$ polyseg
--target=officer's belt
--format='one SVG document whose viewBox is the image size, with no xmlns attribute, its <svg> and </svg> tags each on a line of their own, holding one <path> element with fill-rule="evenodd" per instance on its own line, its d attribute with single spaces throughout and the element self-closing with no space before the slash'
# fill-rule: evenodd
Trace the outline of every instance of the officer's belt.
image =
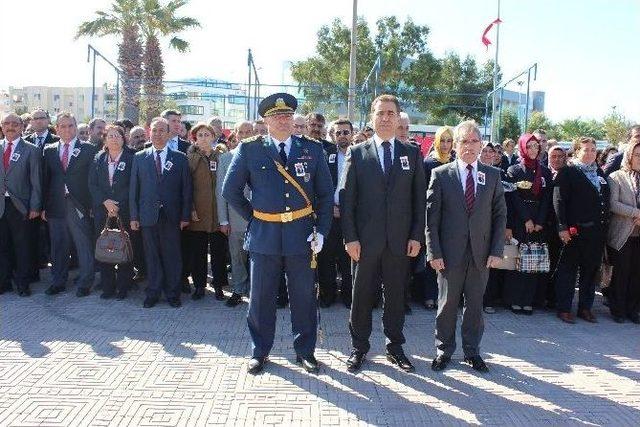
<svg viewBox="0 0 640 427">
<path fill-rule="evenodd" d="M 304 208 L 292 211 L 281 213 L 267 213 L 254 210 L 252 215 L 256 218 L 268 222 L 273 222 L 284 223 L 299 219 L 311 215 L 315 216 L 311 202 L 305 191 L 300 185 L 287 171 L 280 163 L 274 160 L 274 163 L 279 173 L 301 194 L 305 201 L 307 206 Z"/>
</svg>

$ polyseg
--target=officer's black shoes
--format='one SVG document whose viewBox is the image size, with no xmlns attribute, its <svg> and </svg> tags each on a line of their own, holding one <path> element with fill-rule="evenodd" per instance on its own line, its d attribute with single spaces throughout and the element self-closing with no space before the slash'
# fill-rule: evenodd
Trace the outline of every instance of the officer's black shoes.
<svg viewBox="0 0 640 427">
<path fill-rule="evenodd" d="M 447 356 L 442 355 L 438 355 L 432 362 L 431 367 L 433 371 L 442 371 L 447 368 L 448 363 L 451 361 L 451 358 Z"/>
<path fill-rule="evenodd" d="M 90 292 L 89 288 L 78 288 L 76 292 L 76 296 L 79 297 L 85 297 L 89 295 L 90 293 Z"/>
<path fill-rule="evenodd" d="M 229 307 L 234 307 L 238 305 L 242 302 L 242 294 L 232 293 L 231 297 L 226 301 L 225 305 Z"/>
<path fill-rule="evenodd" d="M 628 316 L 630 321 L 635 324 L 640 324 L 640 314 L 636 313 L 635 313 Z"/>
<path fill-rule="evenodd" d="M 182 306 L 181 301 L 179 297 L 175 297 L 173 298 L 167 298 L 167 301 L 170 306 L 174 308 L 178 308 Z"/>
<path fill-rule="evenodd" d="M 21 297 L 27 297 L 31 296 L 31 290 L 27 287 L 19 290 L 18 291 L 18 295 Z"/>
<path fill-rule="evenodd" d="M 192 300 L 198 300 L 202 299 L 205 295 L 205 289 L 202 287 L 196 287 L 195 291 L 194 292 L 191 296 Z"/>
<path fill-rule="evenodd" d="M 467 357 L 464 358 L 464 362 L 470 365 L 475 370 L 481 372 L 488 372 L 489 370 L 486 364 L 480 356 L 478 355 L 479 356 Z"/>
<path fill-rule="evenodd" d="M 158 300 L 157 298 L 150 297 L 146 297 L 148 298 L 145 298 L 143 305 L 144 308 L 152 308 L 157 304 Z"/>
<path fill-rule="evenodd" d="M 247 369 L 247 373 L 254 375 L 259 374 L 264 368 L 265 362 L 266 364 L 267 358 L 265 357 L 253 357 L 249 362 Z"/>
<path fill-rule="evenodd" d="M 613 316 L 614 323 L 615 322 L 620 324 L 625 323 L 625 318 L 621 316 Z"/>
<path fill-rule="evenodd" d="M 348 371 L 353 373 L 359 371 L 362 366 L 364 362 L 366 357 L 366 353 L 361 352 L 357 350 L 353 350 L 351 354 L 346 363 Z"/>
<path fill-rule="evenodd" d="M 393 364 L 398 366 L 402 370 L 406 372 L 414 372 L 415 368 L 411 362 L 401 350 L 397 352 L 387 352 L 386 355 L 387 360 Z"/>
<path fill-rule="evenodd" d="M 223 301 L 225 298 L 223 290 L 220 288 L 216 288 L 215 291 L 215 299 L 219 301 Z"/>
<path fill-rule="evenodd" d="M 303 356 L 297 355 L 296 359 L 296 363 L 301 364 L 303 368 L 304 368 L 306 372 L 316 374 L 319 370 L 319 365 L 317 361 L 313 355 Z"/>
<path fill-rule="evenodd" d="M 115 296 L 115 292 L 111 291 L 104 291 L 100 296 L 101 299 L 110 299 L 114 297 Z"/>
<path fill-rule="evenodd" d="M 122 300 L 126 299 L 127 295 L 127 291 L 125 290 L 119 290 L 116 297 L 117 300 Z"/>
<path fill-rule="evenodd" d="M 59 293 L 64 292 L 66 288 L 63 286 L 53 286 L 54 285 L 51 286 L 45 290 L 45 294 L 48 295 L 55 295 Z"/>
<path fill-rule="evenodd" d="M 288 302 L 288 300 L 286 296 L 278 295 L 276 303 L 277 307 L 277 308 L 282 309 L 280 308 L 285 308 Z"/>
<path fill-rule="evenodd" d="M 351 308 L 352 300 L 351 296 L 349 294 L 349 297 L 342 297 L 342 303 L 344 304 L 347 309 L 349 309 Z"/>
<path fill-rule="evenodd" d="M 182 293 L 190 294 L 191 292 L 191 285 L 187 282 L 183 283 L 182 282 L 181 289 Z"/>
</svg>

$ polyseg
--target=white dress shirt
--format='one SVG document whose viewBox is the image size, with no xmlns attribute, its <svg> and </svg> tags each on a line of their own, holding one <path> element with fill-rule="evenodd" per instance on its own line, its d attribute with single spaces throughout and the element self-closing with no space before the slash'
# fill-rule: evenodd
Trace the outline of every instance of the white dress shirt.
<svg viewBox="0 0 640 427">
<path fill-rule="evenodd" d="M 456 162 L 461 183 L 463 192 L 464 193 L 466 189 L 466 182 L 467 176 L 469 172 L 467 169 L 468 164 L 463 161 L 457 157 Z M 477 179 L 478 167 L 478 161 L 476 160 L 471 164 L 473 168 L 472 170 L 472 174 L 474 182 L 474 194 L 477 193 L 477 187 L 478 183 Z"/>
<path fill-rule="evenodd" d="M 11 162 L 11 157 L 15 151 L 16 147 L 20 140 L 20 136 L 18 138 L 11 142 L 12 143 L 10 156 L 10 160 Z M 3 157 L 7 146 L 8 142 L 6 138 L 3 140 L 2 147 L 2 151 Z M 5 193 L 5 197 L 9 197 L 9 194 L 7 190 Z"/>
<path fill-rule="evenodd" d="M 74 147 L 75 149 L 76 138 L 74 138 L 69 142 L 68 157 L 68 162 L 69 162 L 73 153 Z M 59 157 L 61 161 L 63 156 L 64 150 L 64 143 L 61 139 L 59 142 Z"/>
<path fill-rule="evenodd" d="M 292 143 L 292 141 L 291 137 L 289 137 L 284 141 L 280 141 L 273 137 L 273 136 L 269 135 L 269 137 L 272 142 L 275 146 L 276 149 L 279 153 L 280 149 L 280 144 L 283 143 L 285 144 L 284 149 L 286 155 L 288 159 Z"/>
<path fill-rule="evenodd" d="M 35 145 L 39 147 L 43 145 L 49 133 L 48 129 L 47 129 L 40 135 L 39 135 L 36 133 L 34 141 Z"/>
<path fill-rule="evenodd" d="M 380 165 L 383 171 L 383 172 L 387 172 L 384 169 L 384 148 L 382 144 L 385 140 L 381 139 L 376 133 L 373 137 L 375 144 L 375 146 L 377 153 Z M 388 141 L 390 144 L 391 159 L 391 163 L 393 166 L 394 155 L 394 151 L 395 139 L 391 137 Z"/>
<path fill-rule="evenodd" d="M 346 156 L 346 153 L 343 153 L 338 147 L 336 159 L 337 165 L 337 174 L 338 184 L 335 191 L 334 196 L 334 204 L 339 206 L 339 191 L 341 187 L 341 183 L 342 175 L 344 169 L 344 165 Z"/>
</svg>

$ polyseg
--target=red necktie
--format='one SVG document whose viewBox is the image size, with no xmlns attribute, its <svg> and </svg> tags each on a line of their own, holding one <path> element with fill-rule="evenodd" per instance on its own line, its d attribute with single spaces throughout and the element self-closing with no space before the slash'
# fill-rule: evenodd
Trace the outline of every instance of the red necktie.
<svg viewBox="0 0 640 427">
<path fill-rule="evenodd" d="M 473 172 L 473 165 L 467 165 L 467 169 L 468 171 L 466 180 L 465 191 L 465 199 L 467 210 L 469 213 L 472 211 L 475 199 L 475 185 L 472 172 Z"/>
<path fill-rule="evenodd" d="M 4 153 L 3 154 L 3 163 L 5 171 L 7 171 L 9 166 L 10 159 L 12 150 L 12 142 L 7 142 Z"/>
<path fill-rule="evenodd" d="M 66 171 L 68 166 L 69 154 L 69 143 L 64 143 L 63 146 L 63 150 L 61 162 L 62 162 L 63 170 Z"/>
</svg>

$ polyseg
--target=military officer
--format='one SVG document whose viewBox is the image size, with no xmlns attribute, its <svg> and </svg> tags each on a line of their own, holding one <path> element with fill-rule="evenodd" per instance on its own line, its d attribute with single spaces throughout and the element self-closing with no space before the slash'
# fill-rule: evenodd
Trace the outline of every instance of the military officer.
<svg viewBox="0 0 640 427">
<path fill-rule="evenodd" d="M 317 323 L 314 271 L 315 257 L 322 248 L 324 237 L 328 235 L 332 221 L 333 187 L 330 173 L 321 144 L 306 137 L 293 135 L 293 115 L 297 107 L 297 98 L 285 93 L 277 93 L 266 98 L 259 104 L 259 114 L 263 117 L 268 128 L 268 135 L 259 135 L 242 143 L 233 157 L 223 185 L 223 198 L 249 222 L 245 244 L 250 254 L 251 295 L 248 314 L 248 322 L 253 352 L 248 368 L 249 373 L 256 374 L 262 371 L 274 341 L 276 314 L 276 296 L 282 272 L 286 273 L 297 362 L 308 372 L 318 372 L 318 363 L 314 357 Z M 250 202 L 245 196 L 245 185 L 250 185 L 252 196 Z"/>
</svg>

